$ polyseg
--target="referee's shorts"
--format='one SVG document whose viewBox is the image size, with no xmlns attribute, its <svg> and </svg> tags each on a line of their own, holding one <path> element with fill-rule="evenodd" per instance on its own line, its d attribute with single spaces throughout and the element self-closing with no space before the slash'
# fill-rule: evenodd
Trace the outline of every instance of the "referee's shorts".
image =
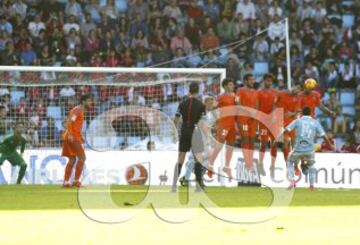
<svg viewBox="0 0 360 245">
<path fill-rule="evenodd" d="M 179 148 L 179 152 L 187 152 L 191 150 L 193 154 L 201 153 L 204 152 L 204 143 L 203 136 L 201 132 L 201 130 L 196 127 L 194 128 L 182 128 L 180 133 Z"/>
</svg>

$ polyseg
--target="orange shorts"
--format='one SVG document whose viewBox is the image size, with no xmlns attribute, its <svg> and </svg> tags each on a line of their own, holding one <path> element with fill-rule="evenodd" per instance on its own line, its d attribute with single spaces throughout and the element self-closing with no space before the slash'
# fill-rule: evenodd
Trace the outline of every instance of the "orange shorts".
<svg viewBox="0 0 360 245">
<path fill-rule="evenodd" d="M 262 142 L 272 140 L 270 141 L 274 141 L 275 139 L 274 135 L 270 132 L 270 131 L 264 124 L 260 123 L 259 124 L 259 130 L 260 138 Z"/>
<path fill-rule="evenodd" d="M 85 152 L 82 144 L 81 141 L 77 140 L 75 140 L 71 143 L 70 143 L 66 140 L 64 140 L 62 151 L 62 156 L 67 157 L 85 157 Z"/>
<path fill-rule="evenodd" d="M 257 122 L 255 119 L 247 117 L 241 117 L 238 121 L 240 136 L 243 137 L 256 137 Z"/>
<path fill-rule="evenodd" d="M 227 127 L 219 125 L 216 128 L 216 140 L 221 143 L 225 143 L 224 142 L 231 144 L 235 143 L 236 137 L 236 132 L 235 127 Z"/>
</svg>

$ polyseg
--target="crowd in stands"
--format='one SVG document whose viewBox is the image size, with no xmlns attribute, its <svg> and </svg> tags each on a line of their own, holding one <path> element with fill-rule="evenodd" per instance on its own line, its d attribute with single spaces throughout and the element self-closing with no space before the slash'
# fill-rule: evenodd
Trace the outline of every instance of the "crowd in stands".
<svg viewBox="0 0 360 245">
<path fill-rule="evenodd" d="M 252 72 L 256 75 L 270 71 L 276 78 L 276 86 L 280 89 L 286 88 L 287 72 L 284 17 L 288 17 L 290 50 L 291 56 L 290 62 L 292 82 L 301 82 L 308 77 L 313 77 L 319 82 L 324 98 L 329 107 L 338 112 L 338 117 L 334 119 L 324 118 L 323 123 L 336 135 L 344 136 L 349 144 L 359 144 L 360 91 L 357 87 L 360 83 L 360 2 L 353 0 L 291 0 L 285 1 L 273 0 L 69 0 L 0 0 L 0 65 L 69 66 L 118 67 L 194 67 L 226 68 L 227 75 L 235 80 L 240 87 L 244 73 Z M 27 89 L 25 97 L 13 106 L 15 113 L 22 113 L 30 116 L 34 113 L 41 118 L 49 101 L 40 98 L 59 96 L 67 99 L 64 105 L 69 106 L 75 103 L 77 96 L 90 89 L 85 86 L 69 86 L 57 90 L 48 88 L 45 95 L 35 89 Z M 34 125 L 29 131 L 38 133 L 43 145 L 51 144 L 59 139 L 47 139 L 48 131 L 57 130 L 52 120 L 45 115 L 46 129 L 39 123 Z M 0 88 L 3 114 L 7 115 L 8 89 Z M 52 81 L 56 80 L 53 74 L 47 73 L 35 78 L 30 76 L 25 79 L 29 84 L 39 79 Z M 354 101 L 346 105 L 349 110 L 343 111 L 342 93 L 348 89 Z M 0 75 L 2 83 L 5 79 L 24 82 L 22 77 Z"/>
</svg>

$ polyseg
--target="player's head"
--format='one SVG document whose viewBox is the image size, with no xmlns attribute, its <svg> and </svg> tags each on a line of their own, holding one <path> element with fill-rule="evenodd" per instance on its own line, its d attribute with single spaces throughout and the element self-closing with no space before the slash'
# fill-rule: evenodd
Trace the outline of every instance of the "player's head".
<svg viewBox="0 0 360 245">
<path fill-rule="evenodd" d="M 193 95 L 197 95 L 199 92 L 199 87 L 198 83 L 194 82 L 193 81 L 190 85 L 189 90 L 190 94 Z"/>
<path fill-rule="evenodd" d="M 264 73 L 263 79 L 263 83 L 265 88 L 267 89 L 271 88 L 273 83 L 275 80 L 275 79 L 274 75 L 270 73 L 266 73 L 265 75 Z"/>
<path fill-rule="evenodd" d="M 223 78 L 222 85 L 223 89 L 224 87 L 225 92 L 233 92 L 235 87 L 235 83 L 234 83 L 233 79 L 229 78 L 225 78 L 224 80 Z"/>
<path fill-rule="evenodd" d="M 93 98 L 91 94 L 85 94 L 81 96 L 80 101 L 81 105 L 82 105 L 87 109 L 91 108 L 93 102 Z"/>
<path fill-rule="evenodd" d="M 20 121 L 19 121 L 15 123 L 14 128 L 14 133 L 18 135 L 21 135 L 23 133 L 24 129 L 24 123 Z"/>
<path fill-rule="evenodd" d="M 303 106 L 302 113 L 304 116 L 310 116 L 311 114 L 311 108 L 309 106 L 305 106 L 304 108 Z"/>
<path fill-rule="evenodd" d="M 244 75 L 244 83 L 246 87 L 253 88 L 255 80 L 253 74 L 248 73 Z"/>
<path fill-rule="evenodd" d="M 205 106 L 207 111 L 213 110 L 214 109 L 215 99 L 212 95 L 209 95 L 205 97 L 204 102 Z"/>
</svg>

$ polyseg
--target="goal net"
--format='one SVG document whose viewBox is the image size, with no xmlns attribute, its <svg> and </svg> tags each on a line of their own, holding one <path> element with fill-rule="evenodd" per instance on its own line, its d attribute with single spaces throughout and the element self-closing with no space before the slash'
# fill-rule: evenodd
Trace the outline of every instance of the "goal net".
<svg viewBox="0 0 360 245">
<path fill-rule="evenodd" d="M 216 95 L 220 93 L 220 84 L 225 75 L 225 69 L 188 69 L 166 68 L 125 68 L 83 67 L 0 67 L 0 102 L 2 113 L 0 129 L 1 140 L 12 132 L 12 127 L 16 121 L 24 122 L 25 134 L 30 148 L 48 148 L 61 146 L 66 117 L 71 109 L 78 104 L 82 94 L 92 94 L 94 98 L 94 103 L 92 108 L 86 112 L 83 132 L 86 142 L 85 147 L 96 151 L 117 150 L 167 150 L 176 149 L 176 145 L 172 138 L 173 127 L 172 120 L 175 114 L 179 101 L 188 94 L 189 83 L 196 82 L 200 84 L 200 97 L 211 94 Z"/>
</svg>

